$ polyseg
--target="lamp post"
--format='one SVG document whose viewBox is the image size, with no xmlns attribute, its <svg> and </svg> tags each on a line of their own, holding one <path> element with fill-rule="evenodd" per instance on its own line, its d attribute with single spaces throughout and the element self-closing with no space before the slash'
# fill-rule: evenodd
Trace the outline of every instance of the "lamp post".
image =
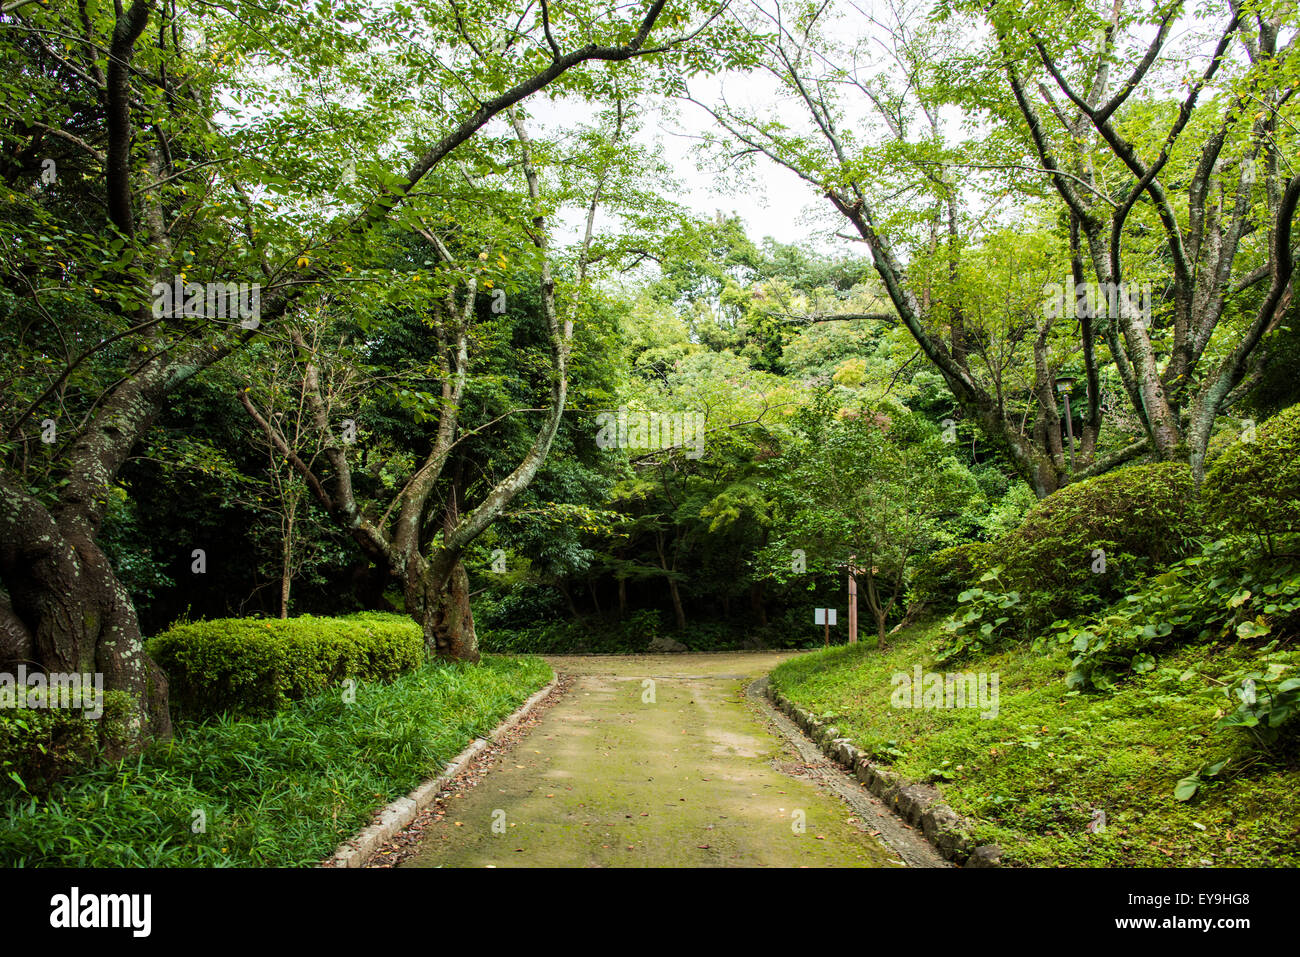
<svg viewBox="0 0 1300 957">
<path fill-rule="evenodd" d="M 1069 446 L 1069 457 L 1070 471 L 1072 476 L 1075 469 L 1074 450 L 1074 440 L 1072 424 L 1071 393 L 1076 380 L 1072 377 L 1062 376 L 1056 378 L 1056 390 L 1064 396 Z"/>
</svg>

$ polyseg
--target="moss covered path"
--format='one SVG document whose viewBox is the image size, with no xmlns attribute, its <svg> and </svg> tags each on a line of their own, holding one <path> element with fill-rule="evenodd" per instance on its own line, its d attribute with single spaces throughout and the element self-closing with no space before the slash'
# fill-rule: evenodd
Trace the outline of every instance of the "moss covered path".
<svg viewBox="0 0 1300 957">
<path fill-rule="evenodd" d="M 789 656 L 788 652 L 732 654 L 549 658 L 557 673 L 576 676 L 570 690 L 512 747 L 496 755 L 478 784 L 450 796 L 444 816 L 424 827 L 420 848 L 403 866 L 889 866 L 900 861 L 842 801 L 799 773 L 801 758 L 769 725 L 759 704 L 744 699 L 744 686 Z"/>
</svg>

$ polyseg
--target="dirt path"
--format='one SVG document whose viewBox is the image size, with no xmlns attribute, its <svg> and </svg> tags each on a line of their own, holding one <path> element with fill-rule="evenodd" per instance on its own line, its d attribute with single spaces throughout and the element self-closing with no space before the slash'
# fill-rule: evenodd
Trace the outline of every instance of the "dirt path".
<svg viewBox="0 0 1300 957">
<path fill-rule="evenodd" d="M 759 703 L 745 700 L 743 688 L 789 655 L 785 653 L 550 658 L 557 673 L 575 676 L 571 689 L 508 749 L 494 755 L 476 785 L 448 796 L 442 815 L 424 825 L 417 850 L 401 866 L 886 866 L 901 864 L 897 855 L 868 832 L 878 826 L 816 782 L 816 776 L 799 776 L 807 760 L 773 731 Z"/>
</svg>

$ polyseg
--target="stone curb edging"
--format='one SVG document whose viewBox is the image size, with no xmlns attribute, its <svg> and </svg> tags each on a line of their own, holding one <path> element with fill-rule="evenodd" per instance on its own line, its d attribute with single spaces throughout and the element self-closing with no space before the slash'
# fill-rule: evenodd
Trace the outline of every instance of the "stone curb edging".
<svg viewBox="0 0 1300 957">
<path fill-rule="evenodd" d="M 532 695 L 514 712 L 485 737 L 476 738 L 446 766 L 438 776 L 422 783 L 407 795 L 392 802 L 378 811 L 376 820 L 339 846 L 330 859 L 317 866 L 343 868 L 359 868 L 364 866 L 383 845 L 410 824 L 472 759 L 492 743 L 497 741 L 531 713 L 559 684 L 559 676 L 555 675 L 547 685 Z"/>
<path fill-rule="evenodd" d="M 866 788 L 878 797 L 896 814 L 921 831 L 944 858 L 964 867 L 999 867 L 1002 850 L 997 844 L 975 846 L 970 837 L 970 823 L 941 801 L 939 793 L 927 785 L 909 781 L 891 770 L 876 765 L 848 738 L 841 736 L 837 727 L 825 724 L 775 690 L 769 681 L 764 692 L 776 708 L 788 716 L 821 750 L 828 758 L 845 767 Z"/>
</svg>

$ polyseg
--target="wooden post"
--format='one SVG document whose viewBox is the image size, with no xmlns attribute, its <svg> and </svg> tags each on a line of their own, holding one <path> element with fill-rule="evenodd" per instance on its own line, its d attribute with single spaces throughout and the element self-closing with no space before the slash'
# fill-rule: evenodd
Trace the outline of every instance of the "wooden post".
<svg viewBox="0 0 1300 957">
<path fill-rule="evenodd" d="M 855 560 L 856 556 L 850 556 L 848 568 L 849 617 L 848 626 L 848 640 L 850 644 L 857 643 L 857 592 Z"/>
<path fill-rule="evenodd" d="M 825 625 L 825 647 L 829 648 L 829 611 L 828 609 L 824 617 Z"/>
</svg>

